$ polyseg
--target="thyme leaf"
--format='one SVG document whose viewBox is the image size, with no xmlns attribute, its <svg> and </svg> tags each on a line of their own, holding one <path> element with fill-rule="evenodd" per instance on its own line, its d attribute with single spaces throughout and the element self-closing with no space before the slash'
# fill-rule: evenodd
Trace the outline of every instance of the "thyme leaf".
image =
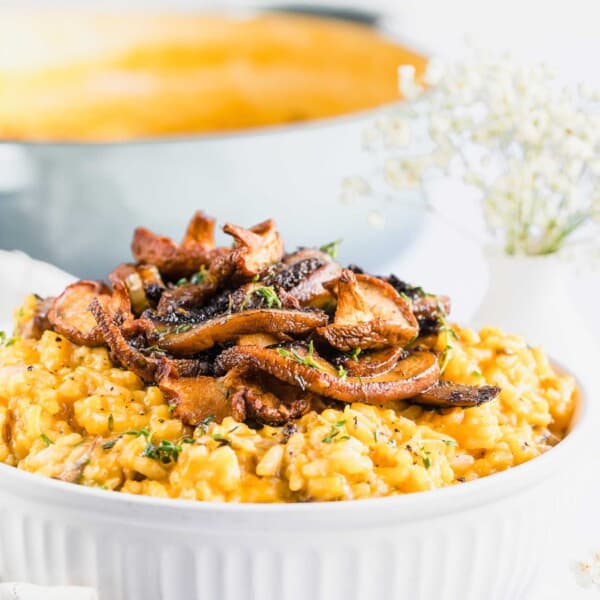
<svg viewBox="0 0 600 600">
<path fill-rule="evenodd" d="M 319 247 L 320 250 L 328 254 L 333 258 L 337 257 L 339 251 L 339 247 L 343 240 L 339 239 L 334 241 L 330 242 Z"/>
</svg>

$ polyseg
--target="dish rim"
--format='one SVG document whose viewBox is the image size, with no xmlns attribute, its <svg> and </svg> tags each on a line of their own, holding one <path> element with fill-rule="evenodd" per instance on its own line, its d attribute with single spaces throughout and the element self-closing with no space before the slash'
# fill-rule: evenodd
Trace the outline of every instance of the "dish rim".
<svg viewBox="0 0 600 600">
<path fill-rule="evenodd" d="M 250 517 L 261 516 L 274 518 L 289 517 L 288 521 L 327 517 L 336 520 L 341 526 L 349 515 L 359 514 L 370 516 L 371 521 L 382 521 L 393 510 L 399 518 L 411 521 L 481 506 L 511 496 L 538 485 L 555 471 L 553 467 L 567 459 L 579 447 L 591 428 L 593 408 L 590 399 L 592 385 L 578 372 L 564 368 L 559 361 L 551 359 L 552 366 L 560 372 L 574 377 L 576 382 L 577 405 L 567 434 L 557 445 L 541 455 L 521 464 L 475 480 L 446 487 L 391 496 L 355 500 L 278 503 L 253 503 L 205 501 L 155 497 L 110 491 L 55 480 L 38 474 L 27 472 L 0 462 L 0 483 L 5 493 L 21 496 L 17 489 L 32 488 L 25 497 L 40 496 L 46 505 L 74 506 L 87 511 L 100 510 L 105 518 L 118 517 L 131 510 L 136 519 L 154 518 L 160 515 L 178 518 L 183 521 L 192 517 Z M 234 521 L 233 526 L 251 526 L 252 521 Z"/>
</svg>

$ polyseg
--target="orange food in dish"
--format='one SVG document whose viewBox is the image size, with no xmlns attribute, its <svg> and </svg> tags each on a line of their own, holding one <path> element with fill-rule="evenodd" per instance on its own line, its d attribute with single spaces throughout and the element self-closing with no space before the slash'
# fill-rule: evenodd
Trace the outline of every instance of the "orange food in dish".
<svg viewBox="0 0 600 600">
<path fill-rule="evenodd" d="M 420 74 L 427 60 L 364 26 L 311 17 L 271 14 L 238 16 L 177 14 L 173 15 L 96 15 L 88 13 L 3 12 L 0 19 L 0 139 L 105 141 L 236 130 L 337 116 L 375 107 L 398 99 L 397 66 L 412 63 Z"/>
</svg>

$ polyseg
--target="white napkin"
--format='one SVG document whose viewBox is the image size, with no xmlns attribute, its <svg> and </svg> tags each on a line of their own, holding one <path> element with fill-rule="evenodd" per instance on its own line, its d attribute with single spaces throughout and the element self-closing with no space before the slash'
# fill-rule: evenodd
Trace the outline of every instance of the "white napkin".
<svg viewBox="0 0 600 600">
<path fill-rule="evenodd" d="M 96 591 L 90 588 L 78 587 L 47 587 L 21 583 L 2 583 L 0 586 L 0 600 L 97 600 L 98 597 Z"/>
<path fill-rule="evenodd" d="M 4 326 L 11 323 L 13 310 L 20 305 L 27 294 L 36 293 L 42 296 L 53 295 L 60 293 L 66 285 L 74 281 L 74 277 L 50 264 L 35 260 L 20 251 L 6 251 L 0 250 L 0 286 L 2 293 L 0 300 L 0 323 Z"/>
</svg>

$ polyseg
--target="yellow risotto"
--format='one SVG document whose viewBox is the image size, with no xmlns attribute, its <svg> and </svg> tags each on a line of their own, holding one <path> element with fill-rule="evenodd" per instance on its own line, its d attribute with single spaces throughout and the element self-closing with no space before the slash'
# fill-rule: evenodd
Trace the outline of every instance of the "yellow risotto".
<svg viewBox="0 0 600 600">
<path fill-rule="evenodd" d="M 379 407 L 358 403 L 309 413 L 287 426 L 253 429 L 228 417 L 218 424 L 208 419 L 194 430 L 173 417 L 158 387 L 144 385 L 135 374 L 113 366 L 106 349 L 77 346 L 49 330 L 39 340 L 11 339 L 0 346 L 0 460 L 19 469 L 88 486 L 137 494 L 198 500 L 246 502 L 284 502 L 338 500 L 380 497 L 443 487 L 500 472 L 541 455 L 564 436 L 575 405 L 575 384 L 573 378 L 556 373 L 541 350 L 529 348 L 523 339 L 488 327 L 478 333 L 456 327 L 457 335 L 444 376 L 457 383 L 498 385 L 502 390 L 499 398 L 476 407 L 429 410 L 402 402 Z"/>
</svg>

